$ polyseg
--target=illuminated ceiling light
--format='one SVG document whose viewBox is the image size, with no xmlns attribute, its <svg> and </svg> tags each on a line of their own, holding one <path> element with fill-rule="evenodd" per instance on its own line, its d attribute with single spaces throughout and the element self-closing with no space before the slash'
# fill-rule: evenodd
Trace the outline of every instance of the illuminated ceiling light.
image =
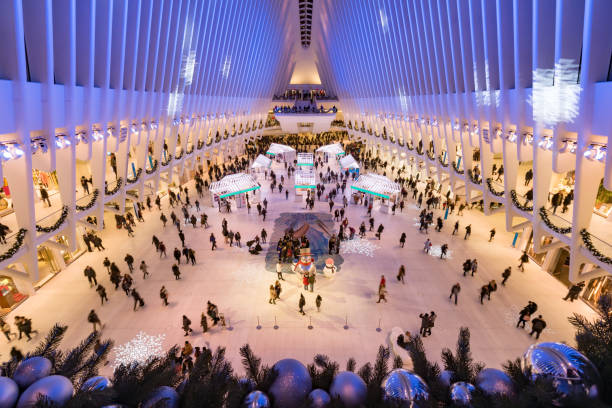
<svg viewBox="0 0 612 408">
<path fill-rule="evenodd" d="M 494 135 L 497 137 L 501 137 L 502 136 L 502 132 L 500 128 L 497 128 L 495 131 Z"/>
<path fill-rule="evenodd" d="M 136 124 L 132 124 L 130 128 L 131 132 L 133 133 L 137 133 L 138 131 Z"/>
<path fill-rule="evenodd" d="M 599 146 L 599 147 L 595 156 L 595 159 L 601 162 L 605 161 L 606 153 L 607 155 L 607 146 Z"/>
<path fill-rule="evenodd" d="M 472 135 L 477 135 L 479 131 L 479 128 L 476 124 L 473 128 L 472 133 L 471 131 Z"/>
<path fill-rule="evenodd" d="M 594 146 L 590 145 L 584 153 L 584 157 L 590 160 L 593 160 L 595 151 Z"/>
<path fill-rule="evenodd" d="M 7 145 L 3 145 L 1 151 L 1 155 L 4 160 L 10 160 L 14 158 L 13 154 L 11 153 Z"/>
<path fill-rule="evenodd" d="M 569 146 L 569 149 L 570 153 L 574 153 L 574 155 L 577 149 L 577 143 L 575 142 L 571 142 Z"/>
<path fill-rule="evenodd" d="M 182 76 L 185 81 L 185 85 L 188 86 L 192 84 L 193 77 L 196 64 L 196 52 L 191 50 L 184 59 L 183 64 Z"/>
<path fill-rule="evenodd" d="M 553 138 L 548 138 L 546 144 L 545 148 L 548 150 L 552 150 L 550 149 L 552 148 L 554 143 L 552 139 Z"/>
<path fill-rule="evenodd" d="M 512 143 L 516 142 L 517 138 L 517 136 L 516 132 L 512 131 L 511 131 L 508 133 L 507 140 Z"/>
<path fill-rule="evenodd" d="M 13 151 L 14 156 L 18 158 L 23 156 L 24 154 L 24 152 L 19 145 L 15 144 L 12 148 L 12 153 Z"/>
<path fill-rule="evenodd" d="M 454 126 L 453 124 L 453 129 L 456 130 L 460 130 L 460 126 L 458 122 L 455 122 Z"/>
<path fill-rule="evenodd" d="M 55 143 L 56 147 L 59 149 L 63 148 L 64 146 L 64 144 L 62 138 L 56 138 Z"/>
</svg>

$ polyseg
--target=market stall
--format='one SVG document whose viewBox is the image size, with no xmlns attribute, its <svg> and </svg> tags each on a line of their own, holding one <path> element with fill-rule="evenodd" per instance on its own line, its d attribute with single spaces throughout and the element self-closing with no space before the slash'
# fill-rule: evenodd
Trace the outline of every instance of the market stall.
<svg viewBox="0 0 612 408">
<path fill-rule="evenodd" d="M 259 172 L 264 171 L 270 168 L 272 161 L 266 156 L 259 154 L 251 166 L 251 169 L 256 172 Z"/>
<path fill-rule="evenodd" d="M 333 144 L 325 145 L 320 147 L 315 151 L 318 153 L 322 153 L 324 156 L 325 162 L 328 162 L 330 158 L 336 159 L 340 159 L 345 155 L 345 151 L 340 143 L 335 143 Z"/>
<path fill-rule="evenodd" d="M 237 174 L 229 175 L 216 182 L 211 183 L 209 190 L 212 198 L 211 206 L 217 206 L 220 212 L 224 212 L 236 208 L 240 208 L 246 205 L 248 194 L 248 199 L 251 204 L 259 202 L 259 194 L 260 184 L 256 181 L 254 177 L 248 174 L 238 173 Z"/>
<path fill-rule="evenodd" d="M 360 165 L 359 167 L 359 165 L 352 155 L 348 155 L 340 159 L 340 166 L 343 171 L 348 171 L 351 173 L 355 173 L 359 174 Z"/>
<path fill-rule="evenodd" d="M 297 158 L 297 169 L 294 177 L 295 183 L 296 195 L 302 195 L 306 198 L 308 190 L 316 188 L 316 175 L 314 165 L 314 155 L 311 153 L 298 153 Z"/>
<path fill-rule="evenodd" d="M 313 167 L 314 165 L 314 155 L 311 153 L 298 153 L 297 156 L 297 163 L 298 169 L 301 167 Z"/>
<path fill-rule="evenodd" d="M 380 208 L 380 212 L 389 212 L 392 204 L 396 201 L 401 193 L 401 189 L 399 185 L 388 178 L 384 176 L 372 173 L 368 173 L 359 176 L 351 187 L 352 195 L 352 199 L 355 204 L 366 198 L 370 204 L 371 202 L 374 209 Z"/>
<path fill-rule="evenodd" d="M 290 161 L 295 158 L 296 152 L 292 147 L 282 144 L 272 143 L 266 152 L 269 157 L 274 159 L 279 162 L 286 161 Z"/>
</svg>

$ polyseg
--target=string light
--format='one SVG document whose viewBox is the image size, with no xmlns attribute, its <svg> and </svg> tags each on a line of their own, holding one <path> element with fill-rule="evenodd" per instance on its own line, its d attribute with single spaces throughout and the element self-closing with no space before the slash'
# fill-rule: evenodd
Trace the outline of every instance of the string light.
<svg viewBox="0 0 612 408">
<path fill-rule="evenodd" d="M 368 240 L 362 239 L 357 237 L 351 240 L 342 241 L 340 247 L 340 252 L 343 254 L 358 254 L 373 257 L 375 250 L 380 248 L 380 247 Z"/>
<path fill-rule="evenodd" d="M 141 331 L 136 336 L 136 337 L 124 344 L 115 347 L 115 355 L 114 368 L 116 368 L 123 364 L 124 365 L 128 365 L 134 363 L 138 363 L 143 364 L 149 361 L 151 358 L 163 356 L 164 352 L 162 344 L 165 339 L 165 334 L 161 334 L 153 336 Z"/>
</svg>

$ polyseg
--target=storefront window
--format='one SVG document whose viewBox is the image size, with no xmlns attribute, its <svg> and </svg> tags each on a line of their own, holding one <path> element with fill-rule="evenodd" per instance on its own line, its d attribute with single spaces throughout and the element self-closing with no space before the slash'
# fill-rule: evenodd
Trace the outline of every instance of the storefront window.
<svg viewBox="0 0 612 408">
<path fill-rule="evenodd" d="M 19 292 L 16 287 L 14 283 L 13 279 L 7 276 L 0 276 L 0 307 L 5 308 L 11 308 L 11 307 L 25 299 L 27 296 Z"/>
<path fill-rule="evenodd" d="M 594 211 L 597 214 L 605 218 L 609 216 L 612 211 L 612 192 L 604 188 L 603 183 L 603 179 L 601 180 L 595 204 Z"/>
<path fill-rule="evenodd" d="M 589 303 L 593 306 L 596 306 L 599 299 L 603 295 L 612 293 L 612 279 L 608 276 L 604 276 L 602 277 L 596 278 L 589 281 L 587 287 L 583 292 L 582 296 L 585 301 Z"/>
<path fill-rule="evenodd" d="M 530 258 L 534 260 L 534 262 L 541 266 L 546 256 L 546 251 L 539 253 L 534 253 L 533 236 L 533 232 L 531 234 L 527 248 L 527 254 Z M 542 239 L 542 245 L 540 246 L 545 246 L 552 243 L 552 237 L 547 236 Z"/>
<path fill-rule="evenodd" d="M 75 251 L 71 252 L 67 250 L 63 250 L 61 251 L 65 264 L 67 265 L 74 261 L 79 256 L 85 252 L 85 249 L 79 246 L 79 242 L 77 239 L 77 247 Z M 66 236 L 62 235 L 58 235 L 56 238 L 56 242 L 65 246 L 69 248 L 69 242 Z"/>
</svg>

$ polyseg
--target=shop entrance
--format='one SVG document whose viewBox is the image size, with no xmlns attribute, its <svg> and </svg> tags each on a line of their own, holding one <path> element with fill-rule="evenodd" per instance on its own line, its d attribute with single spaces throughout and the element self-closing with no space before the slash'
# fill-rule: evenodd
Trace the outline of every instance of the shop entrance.
<svg viewBox="0 0 612 408">
<path fill-rule="evenodd" d="M 562 282 L 568 287 L 572 285 L 569 279 L 569 275 L 570 255 L 566 248 L 560 248 L 559 253 L 555 267 L 552 272 L 553 276 Z"/>
</svg>

